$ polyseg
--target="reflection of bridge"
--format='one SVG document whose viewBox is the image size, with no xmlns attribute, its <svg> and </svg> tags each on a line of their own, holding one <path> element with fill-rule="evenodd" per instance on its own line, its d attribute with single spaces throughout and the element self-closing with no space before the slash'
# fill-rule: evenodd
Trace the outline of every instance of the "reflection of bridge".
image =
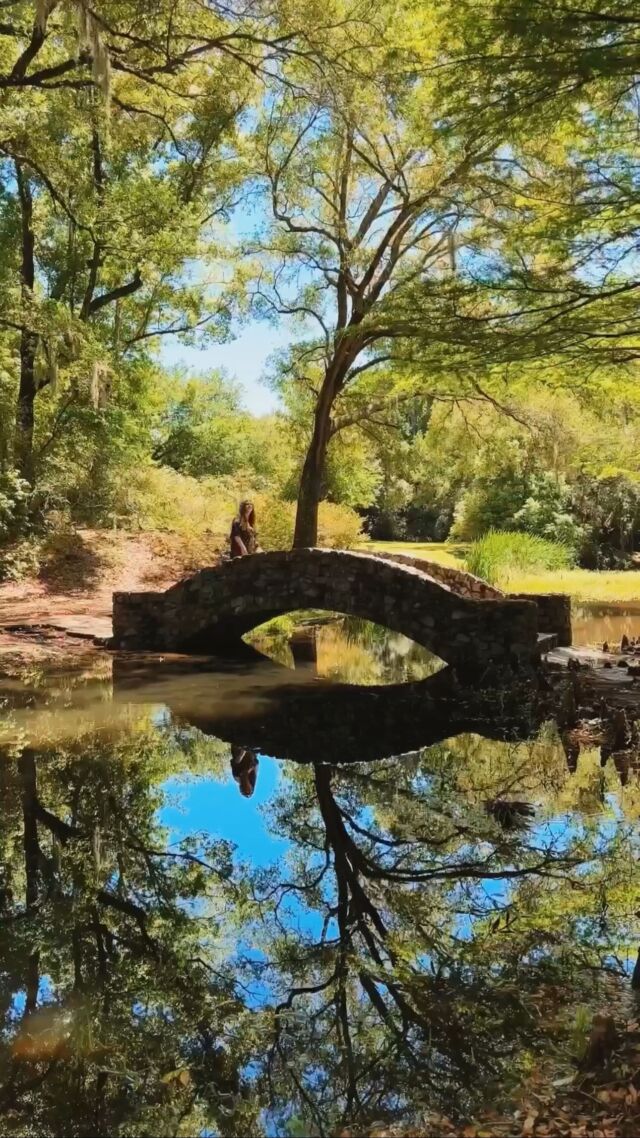
<svg viewBox="0 0 640 1138">
<path fill-rule="evenodd" d="M 413 561 L 354 552 L 307 549 L 254 555 L 202 570 L 163 593 L 114 593 L 113 642 L 116 647 L 157 651 L 231 651 L 243 634 L 274 616 L 301 609 L 321 609 L 349 614 L 375 622 L 407 636 L 458 668 L 475 669 L 491 661 L 529 665 L 538 658 L 538 606 L 529 599 L 508 599 L 464 574 L 454 574 L 467 582 L 440 580 Z"/>
<path fill-rule="evenodd" d="M 181 660 L 149 663 L 117 655 L 114 660 L 114 690 L 120 700 L 163 704 L 169 709 L 174 723 L 197 728 L 205 734 L 264 755 L 305 763 L 347 763 L 379 760 L 416 751 L 461 734 L 474 733 L 493 740 L 530 739 L 539 725 L 537 689 L 525 680 L 515 688 L 502 689 L 458 685 L 447 668 L 422 681 L 384 686 L 359 686 L 318 679 L 311 661 L 291 671 L 270 661 L 221 672 L 214 663 L 202 664 L 200 671 L 187 671 Z"/>
</svg>

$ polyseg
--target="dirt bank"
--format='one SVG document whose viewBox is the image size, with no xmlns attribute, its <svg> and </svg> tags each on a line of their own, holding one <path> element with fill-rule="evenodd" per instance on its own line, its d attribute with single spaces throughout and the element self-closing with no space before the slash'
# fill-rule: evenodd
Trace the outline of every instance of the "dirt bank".
<svg viewBox="0 0 640 1138">
<path fill-rule="evenodd" d="M 206 564 L 214 564 L 220 555 L 215 548 L 208 549 L 206 543 L 186 543 L 176 536 L 154 533 L 133 534 L 91 530 L 80 530 L 59 537 L 49 548 L 38 576 L 0 585 L 0 658 L 35 660 L 94 651 L 93 637 L 106 638 L 111 635 L 112 595 L 114 591 L 161 590 Z"/>
</svg>

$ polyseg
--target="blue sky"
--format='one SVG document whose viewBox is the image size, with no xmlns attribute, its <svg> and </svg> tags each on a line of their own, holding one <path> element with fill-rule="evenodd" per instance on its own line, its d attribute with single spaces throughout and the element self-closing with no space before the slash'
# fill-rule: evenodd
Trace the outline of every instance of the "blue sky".
<svg viewBox="0 0 640 1138">
<path fill-rule="evenodd" d="M 278 395 L 259 381 L 264 374 L 268 357 L 288 342 L 290 334 L 285 327 L 277 328 L 262 322 L 255 321 L 243 328 L 238 338 L 228 343 L 209 344 L 203 349 L 183 345 L 175 337 L 171 337 L 163 346 L 161 353 L 162 362 L 169 367 L 180 365 L 196 372 L 223 370 L 242 387 L 246 407 L 255 415 L 267 414 L 278 408 Z"/>
<path fill-rule="evenodd" d="M 164 365 L 185 367 L 194 372 L 222 370 L 241 387 L 247 409 L 256 415 L 267 414 L 277 409 L 279 402 L 277 394 L 261 382 L 265 374 L 268 357 L 287 343 L 292 333 L 285 325 L 277 328 L 263 321 L 254 320 L 240 329 L 236 338 L 227 343 L 213 344 L 209 343 L 203 348 L 185 346 L 175 337 L 169 337 L 161 344 L 160 357 Z M 240 243 L 252 235 L 262 220 L 262 212 L 252 203 L 243 203 L 237 207 L 228 223 L 228 232 L 231 239 Z M 202 266 L 200 261 L 190 271 L 197 276 Z"/>
<path fill-rule="evenodd" d="M 278 327 L 261 320 L 253 320 L 239 329 L 237 337 L 226 343 L 208 344 L 203 348 L 184 346 L 177 337 L 167 337 L 160 343 L 160 360 L 168 367 L 182 366 L 193 372 L 204 372 L 221 369 L 242 388 L 246 408 L 257 416 L 274 412 L 279 406 L 279 396 L 262 382 L 267 369 L 267 361 L 270 355 L 289 344 L 295 334 L 291 322 L 284 317 Z M 239 244 L 255 236 L 270 217 L 270 207 L 266 201 L 252 199 L 237 206 L 227 224 L 226 235 Z M 205 267 L 202 261 L 190 264 L 188 275 L 196 278 Z M 305 279 L 301 272 L 299 282 Z"/>
</svg>

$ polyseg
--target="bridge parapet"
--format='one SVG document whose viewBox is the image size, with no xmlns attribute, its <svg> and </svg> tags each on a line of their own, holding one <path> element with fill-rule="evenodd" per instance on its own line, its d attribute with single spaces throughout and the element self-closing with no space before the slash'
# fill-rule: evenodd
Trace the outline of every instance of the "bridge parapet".
<svg viewBox="0 0 640 1138">
<path fill-rule="evenodd" d="M 475 576 L 463 570 L 434 561 L 402 553 L 387 553 L 383 551 L 375 551 L 371 556 L 420 569 L 461 596 L 465 596 L 474 599 L 500 599 L 506 597 L 503 592 L 482 579 Z"/>
<path fill-rule="evenodd" d="M 477 599 L 505 599 L 507 594 L 485 581 L 463 570 L 404 553 L 389 553 L 377 551 L 371 555 L 387 560 L 421 569 L 459 595 Z M 537 605 L 539 633 L 555 635 L 558 646 L 571 646 L 572 640 L 571 596 L 559 593 L 520 593 L 508 595 L 512 599 L 533 601 Z"/>
</svg>

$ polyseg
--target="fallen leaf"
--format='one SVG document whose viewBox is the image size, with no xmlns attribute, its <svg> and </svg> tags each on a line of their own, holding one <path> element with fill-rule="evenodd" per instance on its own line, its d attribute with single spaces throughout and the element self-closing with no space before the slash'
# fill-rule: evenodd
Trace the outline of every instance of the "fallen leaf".
<svg viewBox="0 0 640 1138">
<path fill-rule="evenodd" d="M 521 1134 L 526 1138 L 534 1133 L 535 1126 L 538 1115 L 536 1114 L 532 1114 L 527 1116 L 523 1124 Z"/>
</svg>

